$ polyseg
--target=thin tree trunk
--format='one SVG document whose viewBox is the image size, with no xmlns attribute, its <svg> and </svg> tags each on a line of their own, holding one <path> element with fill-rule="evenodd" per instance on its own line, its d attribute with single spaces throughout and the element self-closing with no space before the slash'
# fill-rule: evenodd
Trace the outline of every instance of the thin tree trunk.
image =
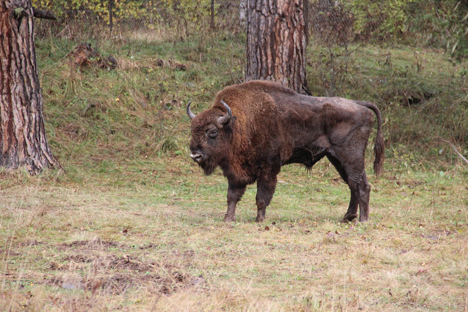
<svg viewBox="0 0 468 312">
<path fill-rule="evenodd" d="M 52 154 L 46 139 L 43 118 L 43 107 L 42 96 L 38 77 L 34 41 L 33 11 L 30 0 L 8 0 L 0 2 L 0 145 L 0 167 L 15 169 L 24 166 L 30 174 L 38 173 L 44 168 L 49 167 L 62 168 Z"/>
<path fill-rule="evenodd" d="M 307 86 L 306 75 L 306 49 L 307 41 L 306 18 L 306 0 L 248 0 L 247 9 L 247 44 L 246 51 L 247 57 L 246 80 L 252 80 L 256 79 L 277 81 L 291 88 L 300 93 L 310 94 Z"/>
<path fill-rule="evenodd" d="M 212 31 L 215 27 L 214 20 L 214 0 L 211 0 L 210 11 L 210 15 L 211 19 L 210 24 L 210 28 Z"/>
<path fill-rule="evenodd" d="M 112 35 L 113 27 L 113 4 L 114 0 L 108 0 L 108 6 L 109 22 L 110 32 Z"/>
</svg>

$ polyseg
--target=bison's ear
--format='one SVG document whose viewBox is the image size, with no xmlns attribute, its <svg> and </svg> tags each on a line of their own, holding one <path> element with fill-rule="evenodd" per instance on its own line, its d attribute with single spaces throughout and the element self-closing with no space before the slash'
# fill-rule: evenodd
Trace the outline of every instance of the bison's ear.
<svg viewBox="0 0 468 312">
<path fill-rule="evenodd" d="M 235 117 L 237 116 L 232 116 L 229 122 L 223 125 L 224 130 L 227 131 L 232 131 L 234 122 L 235 122 L 237 118 Z"/>
</svg>

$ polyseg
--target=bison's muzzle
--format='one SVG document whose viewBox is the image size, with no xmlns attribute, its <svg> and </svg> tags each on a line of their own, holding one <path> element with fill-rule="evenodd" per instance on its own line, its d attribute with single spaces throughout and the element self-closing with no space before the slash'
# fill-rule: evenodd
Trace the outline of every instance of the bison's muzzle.
<svg viewBox="0 0 468 312">
<path fill-rule="evenodd" d="M 195 162 L 200 163 L 204 160 L 204 156 L 201 154 L 197 153 L 193 154 L 191 152 L 190 156 Z"/>
</svg>

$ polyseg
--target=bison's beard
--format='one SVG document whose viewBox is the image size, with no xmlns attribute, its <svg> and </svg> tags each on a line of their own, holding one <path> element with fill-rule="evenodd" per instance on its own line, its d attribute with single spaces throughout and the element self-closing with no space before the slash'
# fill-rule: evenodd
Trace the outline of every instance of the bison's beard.
<svg viewBox="0 0 468 312">
<path fill-rule="evenodd" d="M 212 162 L 209 161 L 205 162 L 199 163 L 199 165 L 204 171 L 205 175 L 209 175 L 213 173 L 213 172 L 216 168 L 217 167 L 217 163 Z"/>
</svg>

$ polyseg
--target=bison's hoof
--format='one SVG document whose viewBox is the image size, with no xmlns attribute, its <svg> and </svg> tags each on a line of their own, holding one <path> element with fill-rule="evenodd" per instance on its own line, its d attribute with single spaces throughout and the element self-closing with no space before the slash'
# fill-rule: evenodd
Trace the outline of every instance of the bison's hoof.
<svg viewBox="0 0 468 312">
<path fill-rule="evenodd" d="M 263 217 L 258 217 L 257 215 L 255 222 L 258 222 L 259 223 L 264 221 L 266 219 Z"/>
<path fill-rule="evenodd" d="M 342 222 L 351 222 L 355 219 L 357 218 L 357 214 L 346 214 L 343 218 Z"/>
<path fill-rule="evenodd" d="M 235 222 L 236 220 L 234 216 L 231 216 L 225 215 L 224 222 Z"/>
</svg>

